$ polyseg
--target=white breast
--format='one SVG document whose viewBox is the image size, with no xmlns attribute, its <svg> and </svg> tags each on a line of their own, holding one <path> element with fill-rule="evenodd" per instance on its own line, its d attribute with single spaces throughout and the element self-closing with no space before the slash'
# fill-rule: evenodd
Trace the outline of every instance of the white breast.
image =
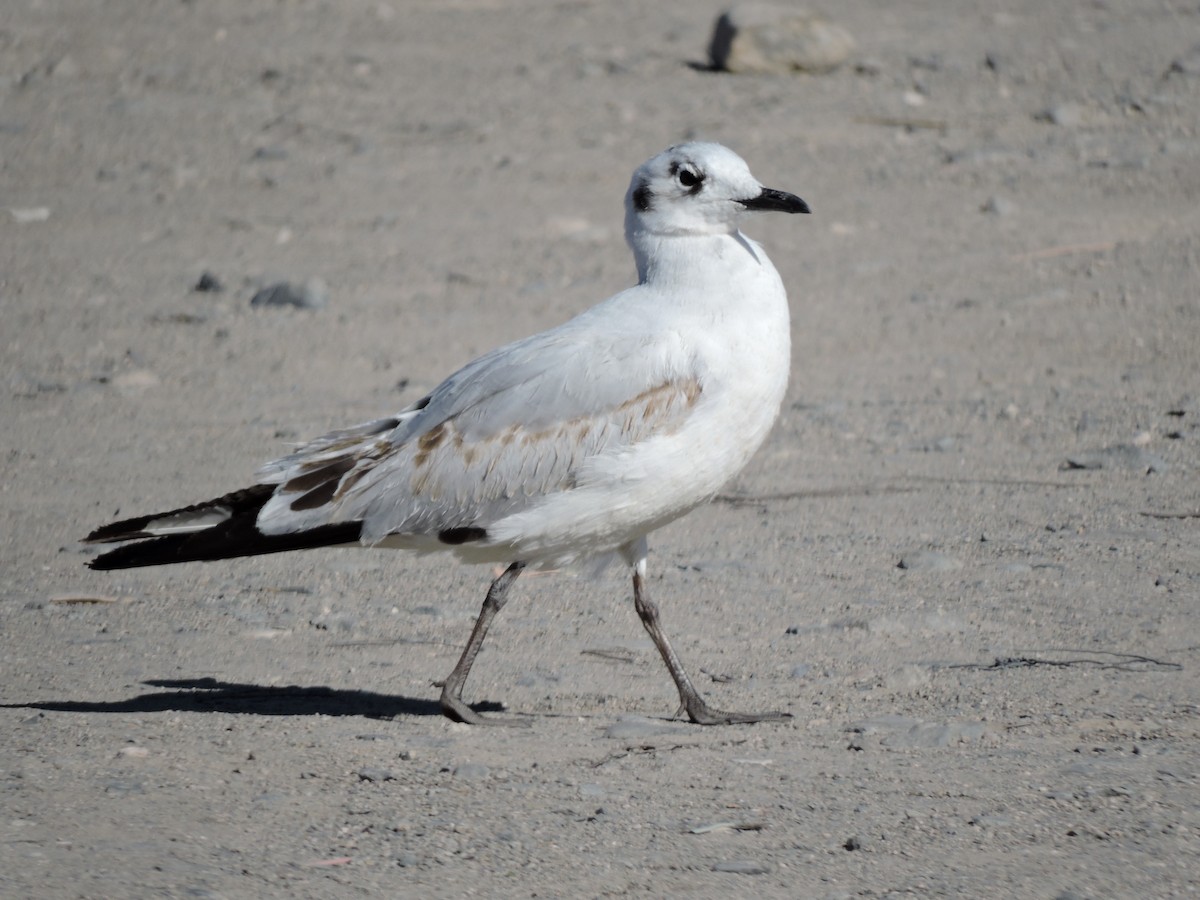
<svg viewBox="0 0 1200 900">
<path fill-rule="evenodd" d="M 594 553 L 610 551 L 679 517 L 710 498 L 745 466 L 771 430 L 786 390 L 790 363 L 790 325 L 785 291 L 773 265 L 758 246 L 738 235 L 688 240 L 689 258 L 671 276 L 671 293 L 659 291 L 651 278 L 642 297 L 635 297 L 644 329 L 661 340 L 686 349 L 686 363 L 699 381 L 700 393 L 688 417 L 675 429 L 614 453 L 594 456 L 581 469 L 574 489 L 547 496 L 535 504 L 488 527 L 489 546 L 506 548 L 502 558 L 519 558 L 533 565 L 557 566 Z M 658 249 L 658 260 L 671 259 L 669 247 Z M 485 548 L 462 548 L 473 556 Z"/>
</svg>

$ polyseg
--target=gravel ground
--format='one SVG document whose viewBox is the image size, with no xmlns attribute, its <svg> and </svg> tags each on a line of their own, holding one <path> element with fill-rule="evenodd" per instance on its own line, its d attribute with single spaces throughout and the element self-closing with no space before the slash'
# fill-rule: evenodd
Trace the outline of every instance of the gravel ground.
<svg viewBox="0 0 1200 900">
<path fill-rule="evenodd" d="M 0 896 L 18 898 L 467 896 L 1192 897 L 1200 886 L 1200 481 L 1200 8 L 1193 3 L 910 2 L 827 6 L 859 45 L 852 61 L 825 75 L 730 75 L 706 70 L 706 45 L 720 7 L 686 2 L 422 2 L 13 0 L 0 18 L 0 311 L 3 335 L 0 449 Z M 675 690 L 634 614 L 627 577 L 617 568 L 522 578 L 474 670 L 467 697 L 529 718 L 529 729 L 471 728 L 441 718 L 433 684 L 453 666 L 492 573 L 427 559 L 346 549 L 115 573 L 90 573 L 79 537 L 114 517 L 167 508 L 236 489 L 289 442 L 401 408 L 480 351 L 557 323 L 632 282 L 634 266 L 621 237 L 622 196 L 634 166 L 688 136 L 719 140 L 738 150 L 763 182 L 804 196 L 814 215 L 752 222 L 790 289 L 794 328 L 792 386 L 774 435 L 726 495 L 652 537 L 652 588 L 679 650 L 716 706 L 790 710 L 790 723 L 705 729 L 673 721 Z M 310 309 L 249 302 L 280 279 L 306 286 Z"/>
</svg>

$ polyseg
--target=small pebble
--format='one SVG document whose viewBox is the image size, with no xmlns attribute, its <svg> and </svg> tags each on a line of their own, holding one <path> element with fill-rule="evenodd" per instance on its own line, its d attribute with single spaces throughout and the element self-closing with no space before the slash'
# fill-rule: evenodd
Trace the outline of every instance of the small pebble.
<svg viewBox="0 0 1200 900">
<path fill-rule="evenodd" d="M 123 779 L 113 779 L 103 783 L 103 789 L 106 793 L 113 794 L 124 795 L 145 794 L 144 784 L 140 781 Z"/>
<path fill-rule="evenodd" d="M 981 212 L 991 215 L 1000 216 L 1006 216 L 1010 215 L 1016 211 L 1016 205 L 1010 200 L 1006 198 L 993 195 L 981 206 Z"/>
<path fill-rule="evenodd" d="M 395 776 L 389 770 L 377 767 L 364 767 L 359 769 L 356 773 L 360 780 L 375 783 L 395 780 Z"/>
<path fill-rule="evenodd" d="M 318 310 L 325 307 L 330 299 L 328 289 L 322 280 L 313 277 L 298 287 L 286 281 L 276 282 L 261 289 L 252 297 L 250 303 L 251 307 L 272 306 L 291 306 L 302 309 Z"/>
<path fill-rule="evenodd" d="M 1036 116 L 1039 120 L 1049 122 L 1060 127 L 1077 127 L 1083 123 L 1083 108 L 1074 103 L 1062 103 L 1044 110 Z"/>
<path fill-rule="evenodd" d="M 353 632 L 357 627 L 357 620 L 348 614 L 327 612 L 320 615 L 310 620 L 310 624 L 318 630 L 337 632 Z"/>
<path fill-rule="evenodd" d="M 223 285 L 217 277 L 208 271 L 204 271 L 201 275 L 193 287 L 193 291 L 205 293 L 215 293 L 223 291 Z"/>
<path fill-rule="evenodd" d="M 158 377 L 151 371 L 144 369 L 136 369 L 120 374 L 112 378 L 110 383 L 120 392 L 127 395 L 141 392 L 152 387 L 157 386 L 160 382 Z"/>
<path fill-rule="evenodd" d="M 69 55 L 65 55 L 50 65 L 48 69 L 49 74 L 53 77 L 60 78 L 70 78 L 78 76 L 81 71 L 79 64 Z"/>
<path fill-rule="evenodd" d="M 285 148 L 277 146 L 266 146 L 257 148 L 253 155 L 254 159 L 259 160 L 273 161 L 284 160 L 288 158 L 288 152 Z"/>
<path fill-rule="evenodd" d="M 248 639 L 257 640 L 272 640 L 278 637 L 287 635 L 291 633 L 290 630 L 274 628 L 265 628 L 261 629 L 254 629 L 246 632 L 242 635 Z"/>
<path fill-rule="evenodd" d="M 1197 44 L 1187 52 L 1173 60 L 1167 71 L 1168 75 L 1200 76 L 1200 44 Z"/>
<path fill-rule="evenodd" d="M 46 207 L 35 207 L 33 208 L 10 208 L 9 212 L 13 219 L 19 224 L 25 224 L 43 222 L 48 220 L 51 214 L 51 210 Z"/>
</svg>

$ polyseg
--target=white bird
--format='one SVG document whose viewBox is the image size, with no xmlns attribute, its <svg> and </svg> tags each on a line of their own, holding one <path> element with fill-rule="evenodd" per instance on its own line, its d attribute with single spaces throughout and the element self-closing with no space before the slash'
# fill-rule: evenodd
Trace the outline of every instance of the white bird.
<svg viewBox="0 0 1200 900">
<path fill-rule="evenodd" d="M 761 186 L 738 155 L 718 143 L 692 142 L 671 147 L 636 169 L 626 196 L 625 234 L 637 263 L 638 283 L 556 328 L 501 347 L 469 363 L 420 400 L 392 416 L 324 435 L 261 468 L 253 486 L 198 505 L 106 525 L 86 537 L 87 542 L 140 541 L 105 553 L 88 564 L 102 570 L 236 557 L 323 546 L 364 545 L 421 551 L 449 550 L 465 562 L 508 564 L 491 584 L 467 645 L 441 691 L 441 709 L 450 719 L 479 724 L 496 721 L 467 706 L 461 695 L 474 659 L 513 582 L 524 568 L 555 568 L 615 550 L 632 569 L 635 607 L 677 685 L 683 713 L 699 724 L 741 723 L 786 718 L 782 712 L 743 713 L 714 710 L 700 697 L 662 629 L 657 608 L 647 595 L 647 535 L 707 501 L 744 466 L 768 435 L 782 403 L 790 366 L 790 324 L 785 288 L 763 249 L 737 229 L 750 211 L 810 212 L 799 196 Z"/>
</svg>

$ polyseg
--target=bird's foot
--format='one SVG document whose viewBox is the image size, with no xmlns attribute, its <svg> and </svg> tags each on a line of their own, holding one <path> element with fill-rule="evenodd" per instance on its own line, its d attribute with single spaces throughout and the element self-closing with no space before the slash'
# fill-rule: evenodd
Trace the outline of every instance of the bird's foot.
<svg viewBox="0 0 1200 900">
<path fill-rule="evenodd" d="M 778 711 L 748 712 L 725 711 L 709 706 L 699 696 L 684 699 L 677 716 L 678 717 L 685 713 L 692 723 L 703 725 L 745 724 L 759 722 L 784 721 L 792 718 L 792 714 Z"/>
<path fill-rule="evenodd" d="M 520 727 L 528 727 L 532 724 L 530 720 L 521 718 L 500 716 L 484 716 L 469 706 L 459 696 L 452 696 L 443 692 L 439 702 L 444 716 L 454 721 L 470 725 Z"/>
</svg>

